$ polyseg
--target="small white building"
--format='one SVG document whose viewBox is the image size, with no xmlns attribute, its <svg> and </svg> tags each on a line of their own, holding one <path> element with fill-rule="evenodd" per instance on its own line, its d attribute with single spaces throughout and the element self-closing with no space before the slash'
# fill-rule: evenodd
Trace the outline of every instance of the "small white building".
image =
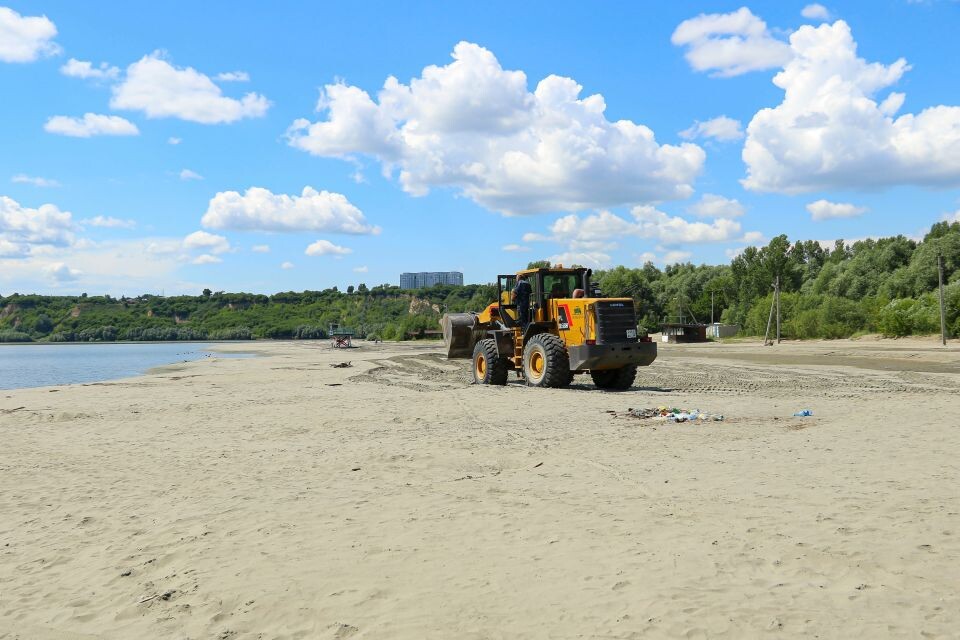
<svg viewBox="0 0 960 640">
<path fill-rule="evenodd" d="M 726 338 L 735 336 L 740 331 L 740 326 L 735 324 L 728 324 L 714 323 L 710 325 L 709 324 L 707 333 L 710 338 Z"/>
</svg>

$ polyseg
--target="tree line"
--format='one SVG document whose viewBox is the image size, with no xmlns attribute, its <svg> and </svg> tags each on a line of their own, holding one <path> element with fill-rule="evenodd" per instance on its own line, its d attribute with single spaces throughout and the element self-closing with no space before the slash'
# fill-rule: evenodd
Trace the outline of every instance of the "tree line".
<svg viewBox="0 0 960 640">
<path fill-rule="evenodd" d="M 634 269 L 622 266 L 595 272 L 594 278 L 605 295 L 634 298 L 641 327 L 655 333 L 664 320 L 715 321 L 740 325 L 743 335 L 763 335 L 773 294 L 772 283 L 780 277 L 783 335 L 788 338 L 838 338 L 870 333 L 898 336 L 939 332 L 937 253 L 943 256 L 948 330 L 960 336 L 960 223 L 939 222 L 920 241 L 902 236 L 823 245 L 813 240 L 791 242 L 782 234 L 763 247 L 748 247 L 727 265 L 674 264 L 661 269 L 650 263 Z M 437 330 L 439 317 L 446 312 L 479 311 L 496 298 L 496 285 L 439 285 L 427 289 L 405 290 L 387 284 L 371 287 L 361 284 L 342 291 L 335 287 L 320 291 L 282 292 L 269 295 L 204 291 L 200 296 L 51 296 L 14 294 L 0 298 L 0 342 L 33 341 L 61 342 L 131 340 L 300 339 L 325 338 L 332 323 L 353 328 L 359 336 L 402 340 L 430 335 Z"/>
<path fill-rule="evenodd" d="M 744 335 L 763 335 L 777 277 L 780 281 L 783 336 L 793 338 L 838 338 L 873 332 L 893 336 L 938 333 L 939 327 L 937 253 L 942 255 L 948 330 L 954 335 L 960 335 L 960 223 L 938 222 L 920 241 L 901 236 L 860 240 L 850 243 L 838 239 L 832 247 L 810 240 L 791 243 L 785 234 L 775 237 L 764 247 L 748 247 L 728 265 L 715 266 L 684 264 L 670 265 L 662 271 L 650 264 L 634 269 L 619 267 L 595 274 L 606 295 L 627 295 L 635 298 L 642 325 L 653 332 L 665 318 L 684 316 L 687 321 L 711 321 L 711 302 L 715 321 L 740 325 Z"/>
</svg>

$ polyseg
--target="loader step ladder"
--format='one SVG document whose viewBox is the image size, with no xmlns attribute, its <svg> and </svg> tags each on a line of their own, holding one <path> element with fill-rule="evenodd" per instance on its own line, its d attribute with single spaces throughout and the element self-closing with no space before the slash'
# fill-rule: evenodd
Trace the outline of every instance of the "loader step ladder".
<svg viewBox="0 0 960 640">
<path fill-rule="evenodd" d="M 518 371 L 518 376 L 523 369 L 523 342 L 522 333 L 515 331 L 514 334 L 514 355 L 512 359 L 514 364 Z"/>
</svg>

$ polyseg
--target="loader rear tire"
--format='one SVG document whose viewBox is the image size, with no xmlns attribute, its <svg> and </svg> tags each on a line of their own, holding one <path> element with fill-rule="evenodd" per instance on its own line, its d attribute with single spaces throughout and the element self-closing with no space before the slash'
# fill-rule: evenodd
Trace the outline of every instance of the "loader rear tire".
<svg viewBox="0 0 960 640">
<path fill-rule="evenodd" d="M 528 342 L 523 352 L 523 369 L 526 382 L 528 386 L 558 388 L 568 386 L 571 380 L 569 361 L 569 356 L 564 343 L 559 337 L 548 333 L 534 335 Z"/>
<path fill-rule="evenodd" d="M 477 342 L 473 351 L 473 379 L 476 384 L 506 385 L 508 377 L 509 361 L 498 354 L 495 339 L 485 339 Z"/>
<path fill-rule="evenodd" d="M 596 386 L 601 389 L 617 391 L 623 391 L 629 389 L 633 384 L 635 380 L 637 371 L 637 365 L 630 365 L 615 369 L 595 371 L 591 371 L 591 376 Z"/>
</svg>

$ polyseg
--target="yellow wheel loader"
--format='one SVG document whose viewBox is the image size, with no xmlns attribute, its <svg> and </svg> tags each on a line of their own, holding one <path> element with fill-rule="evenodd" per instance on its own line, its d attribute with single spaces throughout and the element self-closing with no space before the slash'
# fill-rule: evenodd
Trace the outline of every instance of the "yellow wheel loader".
<svg viewBox="0 0 960 640">
<path fill-rule="evenodd" d="M 633 300 L 629 298 L 603 298 L 591 281 L 592 271 L 585 268 L 566 268 L 557 264 L 551 268 L 527 269 L 516 274 L 498 276 L 498 299 L 481 312 L 445 314 L 441 320 L 448 358 L 472 359 L 473 378 L 477 384 L 505 385 L 510 371 L 514 371 L 531 386 L 560 388 L 570 384 L 576 374 L 589 372 L 597 387 L 613 390 L 626 390 L 633 384 L 638 366 L 649 366 L 657 357 L 657 345 L 646 336 L 638 337 L 638 327 Z M 517 307 L 513 292 L 519 277 L 526 277 L 532 289 L 528 314 Z M 521 320 L 525 315 L 529 319 L 525 325 Z"/>
</svg>

